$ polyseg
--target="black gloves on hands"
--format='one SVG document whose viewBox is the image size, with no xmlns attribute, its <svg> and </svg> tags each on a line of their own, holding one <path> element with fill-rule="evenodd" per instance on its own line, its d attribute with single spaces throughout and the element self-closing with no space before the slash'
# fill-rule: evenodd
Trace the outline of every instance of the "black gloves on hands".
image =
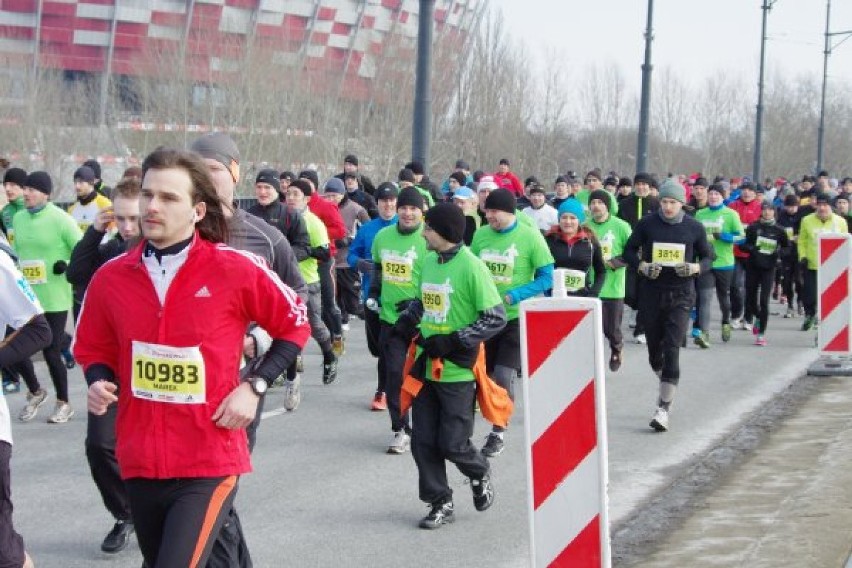
<svg viewBox="0 0 852 568">
<path fill-rule="evenodd" d="M 331 257 L 330 250 L 328 246 L 318 246 L 310 249 L 309 253 L 310 257 L 314 258 L 321 262 L 327 262 Z"/>
<path fill-rule="evenodd" d="M 53 274 L 58 275 L 64 274 L 66 272 L 68 265 L 66 261 L 62 260 L 59 260 L 54 263 L 52 268 Z"/>
<path fill-rule="evenodd" d="M 461 341 L 456 331 L 450 334 L 444 334 L 434 335 L 423 340 L 422 346 L 424 350 L 429 357 L 434 359 L 445 358 L 462 346 Z"/>
</svg>

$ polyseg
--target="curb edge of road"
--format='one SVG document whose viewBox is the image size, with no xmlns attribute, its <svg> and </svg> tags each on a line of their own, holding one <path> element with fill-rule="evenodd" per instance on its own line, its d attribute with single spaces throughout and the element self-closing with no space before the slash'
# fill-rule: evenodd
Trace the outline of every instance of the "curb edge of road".
<svg viewBox="0 0 852 568">
<path fill-rule="evenodd" d="M 624 567 L 632 566 L 656 550 L 662 540 L 694 512 L 696 507 L 768 439 L 769 435 L 791 416 L 817 391 L 819 384 L 825 377 L 802 374 L 789 385 L 747 416 L 705 452 L 673 468 L 672 482 L 660 488 L 628 517 L 612 526 L 612 564 Z"/>
</svg>

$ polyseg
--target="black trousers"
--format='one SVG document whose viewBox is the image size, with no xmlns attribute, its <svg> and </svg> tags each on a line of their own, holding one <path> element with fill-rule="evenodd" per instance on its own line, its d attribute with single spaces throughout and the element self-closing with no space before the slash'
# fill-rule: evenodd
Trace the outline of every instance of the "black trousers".
<svg viewBox="0 0 852 568">
<path fill-rule="evenodd" d="M 643 318 L 646 333 L 649 362 L 654 371 L 662 370 L 661 377 L 662 381 L 677 384 L 680 378 L 679 351 L 685 339 L 689 325 L 691 309 L 695 301 L 695 288 L 692 281 L 688 280 L 680 287 L 671 289 L 655 287 L 647 282 L 640 283 L 640 300 L 639 317 Z"/>
<path fill-rule="evenodd" d="M 611 351 L 621 351 L 623 347 L 623 336 L 621 328 L 624 308 L 624 301 L 620 299 L 602 299 L 602 320 L 603 332 L 609 343 Z"/>
<path fill-rule="evenodd" d="M 470 441 L 474 427 L 475 383 L 471 381 L 443 383 L 426 380 L 418 396 L 413 401 L 412 419 L 416 426 L 412 434 L 412 453 L 419 472 L 419 496 L 422 501 L 432 503 L 452 499 L 452 491 L 447 481 L 446 460 L 454 463 L 461 473 L 470 479 L 480 479 L 490 472 L 487 460 Z"/>
<path fill-rule="evenodd" d="M 53 338 L 51 344 L 42 351 L 46 363 L 57 394 L 57 399 L 65 402 L 69 402 L 67 375 L 67 370 L 61 355 L 62 343 L 65 336 L 65 328 L 67 321 L 68 311 L 63 312 L 45 312 L 44 315 L 50 326 Z"/>
<path fill-rule="evenodd" d="M 206 566 L 212 547 L 229 512 L 237 489 L 238 476 L 210 478 L 182 478 L 165 480 L 134 478 L 126 481 L 136 533 L 146 566 L 152 568 L 191 567 Z"/>
<path fill-rule="evenodd" d="M 709 278 L 699 280 L 698 301 L 698 327 L 704 332 L 708 332 L 710 327 L 713 289 L 721 310 L 721 324 L 729 324 L 731 320 L 731 302 L 730 298 L 731 282 L 734 275 L 734 270 L 720 270 L 714 269 L 707 275 Z"/>
<path fill-rule="evenodd" d="M 106 508 L 113 516 L 117 520 L 127 521 L 131 519 L 131 512 L 125 484 L 121 477 L 115 452 L 116 440 L 115 424 L 118 410 L 117 404 L 111 404 L 104 415 L 100 416 L 88 412 L 87 433 L 85 444 L 86 455 L 92 476 Z"/>
<path fill-rule="evenodd" d="M 363 308 L 360 302 L 360 276 L 356 270 L 346 267 L 346 268 L 336 268 L 336 295 L 337 305 L 341 313 L 341 318 L 343 322 L 348 322 L 351 316 L 363 317 Z"/>
<path fill-rule="evenodd" d="M 796 304 L 794 297 L 797 299 L 799 304 L 803 304 L 803 277 L 801 269 L 798 263 L 798 258 L 794 255 L 787 258 L 783 258 L 781 263 L 782 283 L 783 292 L 787 299 L 788 308 L 795 308 Z"/>
<path fill-rule="evenodd" d="M 811 317 L 816 317 L 817 299 L 818 292 L 817 289 L 817 271 L 808 269 L 803 271 L 804 272 L 803 279 L 804 283 L 802 295 L 802 300 L 806 316 Z"/>
<path fill-rule="evenodd" d="M 377 367 L 377 392 L 386 392 L 386 384 L 385 386 L 386 372 L 384 358 L 381 357 L 380 340 L 381 322 L 377 313 L 371 310 L 364 309 L 364 314 L 365 332 L 368 349 L 371 355 L 378 358 Z"/>
<path fill-rule="evenodd" d="M 13 505 L 11 499 L 11 480 L 10 463 L 12 447 L 8 442 L 0 441 L 0 568 L 19 568 L 23 565 L 25 558 L 25 549 L 22 537 L 15 531 L 12 523 Z"/>
<path fill-rule="evenodd" d="M 747 320 L 751 321 L 752 318 L 758 317 L 759 333 L 765 333 L 767 327 L 769 311 L 769 299 L 774 286 L 775 272 L 775 268 L 761 269 L 749 266 L 746 273 L 746 306 L 745 315 Z"/>
<path fill-rule="evenodd" d="M 334 259 L 324 262 L 318 262 L 318 269 L 320 278 L 321 296 L 321 309 L 323 321 L 333 336 L 340 336 L 342 333 L 341 313 L 336 303 L 335 298 Z"/>
<path fill-rule="evenodd" d="M 400 409 L 400 396 L 403 377 L 402 374 L 409 344 L 397 334 L 393 333 L 391 325 L 385 322 L 381 322 L 380 339 L 380 362 L 382 362 L 385 373 L 384 386 L 392 430 L 396 432 L 401 430 L 410 431 L 410 423 L 407 416 L 402 416 Z"/>
<path fill-rule="evenodd" d="M 735 267 L 730 288 L 731 313 L 732 319 L 737 319 L 743 316 L 745 305 L 745 281 L 746 263 L 747 259 L 737 257 L 735 260 Z"/>
<path fill-rule="evenodd" d="M 28 390 L 32 393 L 36 392 L 41 388 L 38 380 L 35 374 L 34 367 L 31 359 L 28 358 L 3 368 L 3 372 L 8 374 L 10 379 L 16 382 L 19 377 L 23 378 Z M 6 338 L 14 332 L 12 328 L 7 326 L 6 331 Z M 7 376 L 4 374 L 4 380 Z"/>
</svg>

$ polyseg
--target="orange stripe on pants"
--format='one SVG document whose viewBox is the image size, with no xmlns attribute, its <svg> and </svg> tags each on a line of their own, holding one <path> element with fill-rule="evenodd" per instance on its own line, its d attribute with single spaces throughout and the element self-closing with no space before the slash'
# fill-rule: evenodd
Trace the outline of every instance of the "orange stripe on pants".
<svg viewBox="0 0 852 568">
<path fill-rule="evenodd" d="M 196 568 L 210 538 L 213 527 L 221 512 L 222 506 L 225 501 L 235 488 L 238 476 L 228 476 L 217 486 L 212 495 L 206 511 L 204 519 L 192 557 L 190 568 Z"/>
</svg>

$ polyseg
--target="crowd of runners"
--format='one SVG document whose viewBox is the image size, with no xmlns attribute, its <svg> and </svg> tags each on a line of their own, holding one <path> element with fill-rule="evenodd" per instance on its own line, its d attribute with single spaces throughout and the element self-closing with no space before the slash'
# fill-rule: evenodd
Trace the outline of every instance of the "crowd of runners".
<svg viewBox="0 0 852 568">
<path fill-rule="evenodd" d="M 417 466 L 419 496 L 430 508 L 418 526 L 432 530 L 454 520 L 454 500 L 445 469 L 450 461 L 469 479 L 475 510 L 487 510 L 495 499 L 490 464 L 509 442 L 516 380 L 521 366 L 519 303 L 550 292 L 558 268 L 569 295 L 600 298 L 611 373 L 624 365 L 625 332 L 647 348 L 649 366 L 660 382 L 649 427 L 664 433 L 680 377 L 679 352 L 689 341 L 705 350 L 733 340 L 733 330 L 750 330 L 759 348 L 769 343 L 769 298 L 786 305 L 783 318 L 802 318 L 802 332 L 816 327 L 817 245 L 819 232 L 849 232 L 852 179 L 834 180 L 825 172 L 793 181 L 638 173 L 631 178 L 594 169 L 582 177 L 570 171 L 546 185 L 533 176 L 522 182 L 504 158 L 493 172 L 474 171 L 461 159 L 445 180 L 431 181 L 419 162 L 406 163 L 394 180 L 373 184 L 354 155 L 345 156 L 341 173 L 321 181 L 317 171 L 259 170 L 254 181 L 256 204 L 244 211 L 234 201 L 243 160 L 232 138 L 219 132 L 197 138 L 188 150 L 159 148 L 145 158 L 141 168 L 129 168 L 113 189 L 104 185 L 97 160 L 86 161 L 73 175 L 77 199 L 67 210 L 51 202 L 55 182 L 47 172 L 8 167 L 3 178 L 8 204 L 0 212 L 0 308 L 6 338 L 0 345 L 3 394 L 0 404 L 0 567 L 34 565 L 12 525 L 10 492 L 11 416 L 29 423 L 51 399 L 48 423 L 66 424 L 85 403 L 68 397 L 68 370 L 80 364 L 87 383 L 85 451 L 95 485 L 115 523 L 100 546 L 105 553 L 118 553 L 135 534 L 147 567 L 252 565 L 234 503 L 240 476 L 249 472 L 265 396 L 270 388 L 281 388 L 286 411 L 299 408 L 302 375 L 317 376 L 327 385 L 347 378 L 340 364 L 351 326 L 363 324 L 370 354 L 376 358 L 376 389 L 366 394 L 371 410 L 389 415 L 388 454 L 411 453 Z M 300 355 L 311 336 L 322 353 L 321 369 L 307 368 Z M 493 425 L 480 448 L 471 441 L 477 411 Z M 43 356 L 53 393 L 30 359 L 39 350 Z"/>
</svg>

